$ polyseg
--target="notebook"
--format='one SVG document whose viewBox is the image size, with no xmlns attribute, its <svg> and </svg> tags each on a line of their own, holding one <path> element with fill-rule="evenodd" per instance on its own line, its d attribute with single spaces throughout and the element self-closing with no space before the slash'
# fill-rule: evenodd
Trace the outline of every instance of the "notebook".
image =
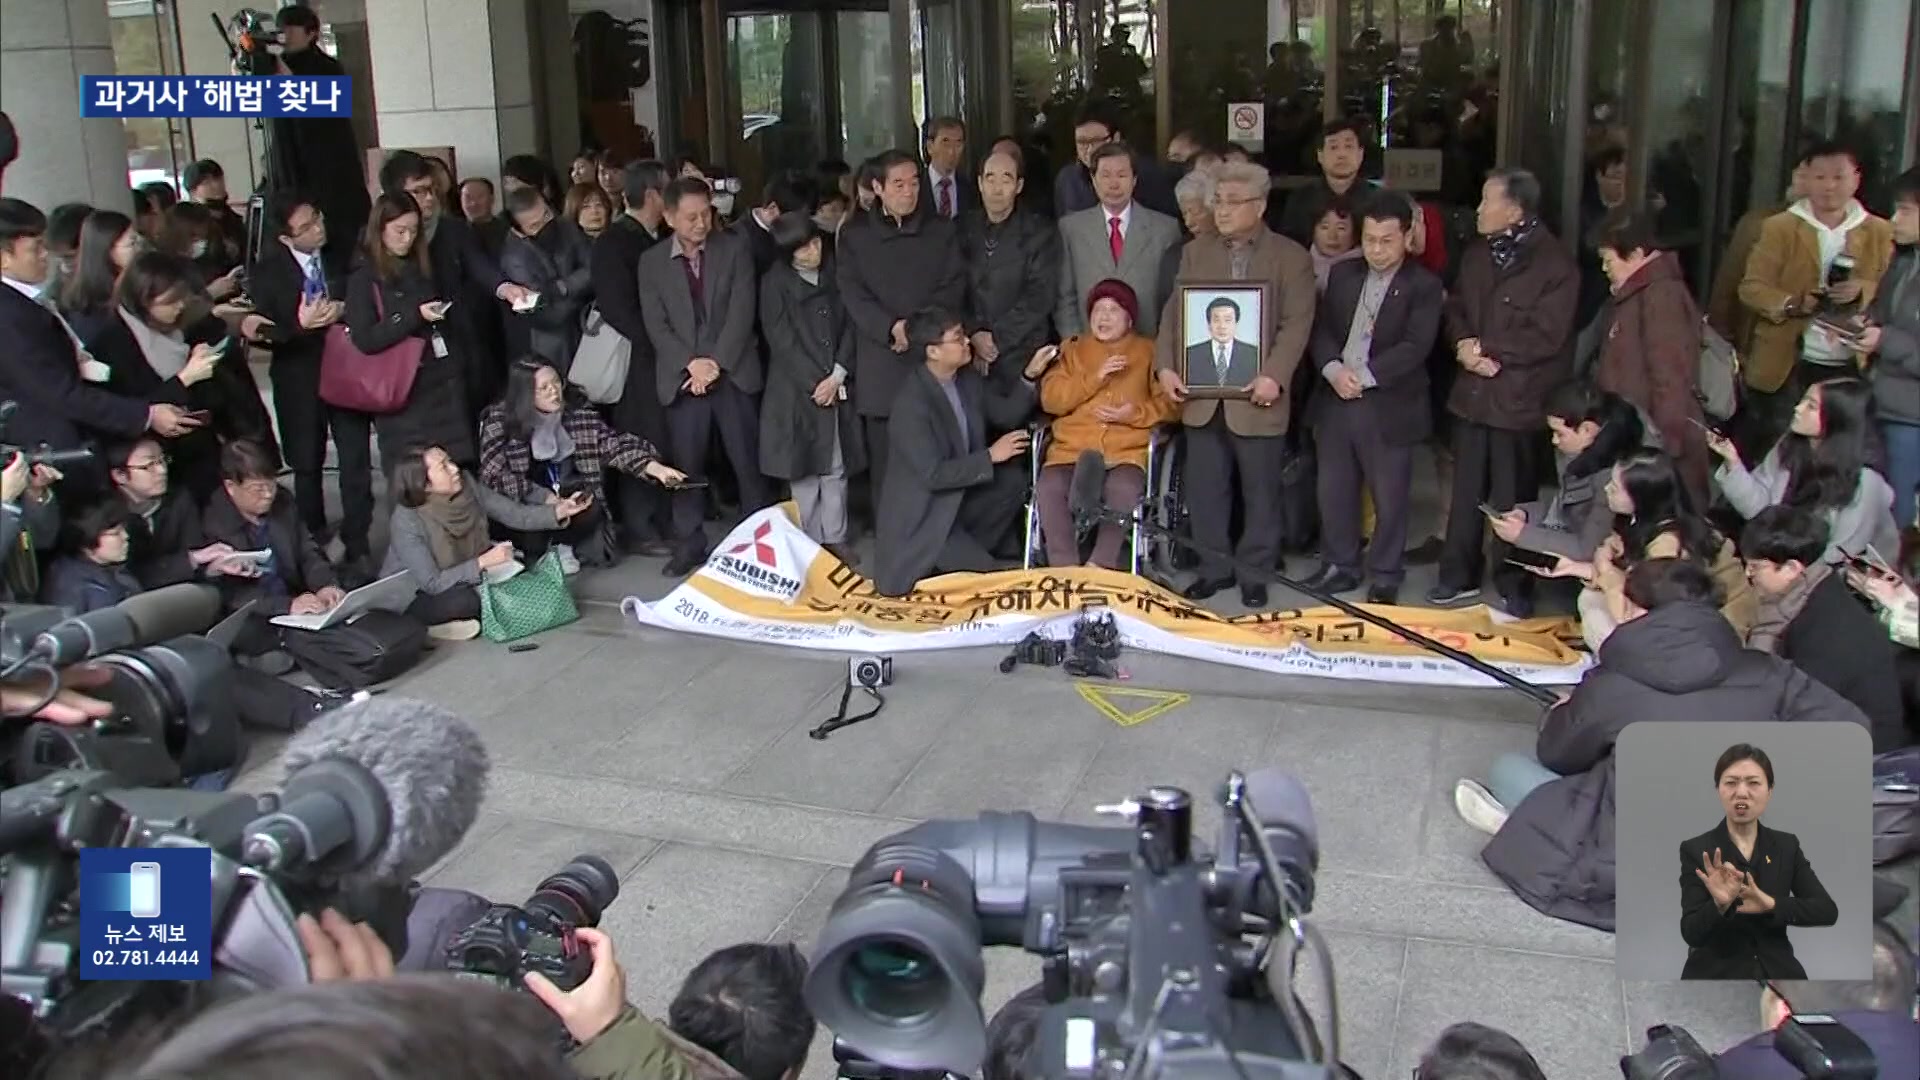
<svg viewBox="0 0 1920 1080">
<path fill-rule="evenodd" d="M 276 626 L 312 631 L 324 629 L 347 621 L 366 611 L 375 610 L 394 612 L 404 611 L 418 593 L 417 586 L 407 571 L 403 570 L 349 592 L 340 603 L 325 612 L 307 615 L 281 615 L 269 620 Z"/>
</svg>

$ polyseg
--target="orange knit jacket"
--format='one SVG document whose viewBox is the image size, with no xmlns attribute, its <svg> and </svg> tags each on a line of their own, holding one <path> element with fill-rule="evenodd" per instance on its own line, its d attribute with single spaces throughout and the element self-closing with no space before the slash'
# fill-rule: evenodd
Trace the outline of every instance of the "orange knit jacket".
<svg viewBox="0 0 1920 1080">
<path fill-rule="evenodd" d="M 1053 419 L 1044 465 L 1074 465 L 1079 455 L 1087 449 L 1099 450 L 1109 468 L 1125 464 L 1145 469 L 1153 428 L 1178 416 L 1181 408 L 1167 397 L 1154 376 L 1154 340 L 1132 332 L 1125 338 L 1108 345 L 1090 336 L 1072 336 L 1061 344 L 1059 356 L 1040 381 L 1040 405 Z M 1097 406 L 1133 403 L 1139 410 L 1132 421 L 1106 424 L 1092 414 Z M 1100 367 L 1112 355 L 1126 356 L 1128 366 L 1107 380 L 1099 378 Z"/>
</svg>

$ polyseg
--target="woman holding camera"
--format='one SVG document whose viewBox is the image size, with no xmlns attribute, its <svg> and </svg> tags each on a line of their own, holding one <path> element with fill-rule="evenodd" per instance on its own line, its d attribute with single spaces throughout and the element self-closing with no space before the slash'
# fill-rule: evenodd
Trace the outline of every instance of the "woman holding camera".
<svg viewBox="0 0 1920 1080">
<path fill-rule="evenodd" d="M 590 501 L 582 494 L 550 504 L 525 504 L 491 490 L 464 471 L 441 446 L 405 450 L 395 465 L 389 482 L 394 500 L 389 545 L 380 577 L 407 571 L 421 590 L 407 612 L 427 625 L 432 636 L 445 640 L 466 640 L 478 635 L 481 607 L 477 587 L 486 572 L 513 561 L 513 544 L 490 541 L 489 521 L 520 533 L 540 533 L 566 529 L 571 521 L 587 511 Z"/>
<path fill-rule="evenodd" d="M 567 573 L 577 572 L 583 561 L 592 565 L 610 564 L 613 550 L 601 508 L 605 500 L 605 473 L 609 468 L 671 487 L 684 481 L 685 474 L 662 463 L 653 447 L 633 434 L 615 431 L 594 408 L 568 401 L 565 383 L 554 366 L 536 359 L 520 359 L 511 365 L 505 399 L 488 407 L 480 419 L 480 479 L 485 486 L 516 501 L 541 506 L 557 506 L 571 500 L 576 509 L 563 529 L 515 537 L 528 558 L 536 558 L 553 544 Z"/>
</svg>

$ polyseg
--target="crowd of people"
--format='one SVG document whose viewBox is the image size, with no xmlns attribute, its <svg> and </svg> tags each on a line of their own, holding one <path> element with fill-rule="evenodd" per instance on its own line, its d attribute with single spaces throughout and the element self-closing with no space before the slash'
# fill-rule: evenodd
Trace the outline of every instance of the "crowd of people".
<svg viewBox="0 0 1920 1080">
<path fill-rule="evenodd" d="M 1437 208 L 1363 178 L 1363 131 L 1346 120 L 1324 126 L 1313 181 L 1281 191 L 1262 167 L 1182 133 L 1156 161 L 1092 113 L 1075 130 L 1077 159 L 1049 180 L 1054 214 L 1035 208 L 1019 143 L 1001 138 L 970 168 L 963 122 L 932 119 L 920 147 L 778 176 L 737 212 L 699 164 L 582 154 L 562 177 L 537 157 L 504 161 L 501 187 L 406 150 L 385 160 L 366 220 L 336 220 L 301 190 L 272 191 L 261 237 L 249 237 L 216 161 L 114 207 L 0 205 L 0 400 L 14 402 L 6 442 L 96 454 L 62 470 L 17 453 L 0 472 L 0 598 L 92 610 L 171 583 L 207 582 L 252 620 L 235 645 L 252 670 L 286 671 L 271 615 L 324 613 L 359 583 L 405 572 L 419 592 L 408 612 L 446 640 L 477 635 L 483 575 L 550 550 L 568 573 L 631 556 L 663 559 L 668 576 L 691 574 L 712 551 L 711 522 L 792 497 L 805 532 L 891 597 L 940 572 L 989 570 L 1024 560 L 1126 569 L 1124 529 L 1077 530 L 1068 486 L 1086 451 L 1100 456 L 1107 506 L 1130 509 L 1171 478 L 1201 553 L 1182 592 L 1197 603 L 1233 587 L 1248 609 L 1269 605 L 1267 570 L 1318 546 L 1309 588 L 1396 605 L 1410 562 L 1438 561 L 1431 605 L 1488 600 L 1519 619 L 1544 605 L 1576 613 L 1595 665 L 1543 720 L 1536 754 L 1503 758 L 1454 793 L 1460 815 L 1492 836 L 1485 860 L 1528 904 L 1556 917 L 1612 928 L 1612 747 L 1628 722 L 1659 717 L 1848 721 L 1869 727 L 1879 753 L 1918 742 L 1915 503 L 1920 480 L 1920 169 L 1898 178 L 1888 218 L 1861 206 L 1858 163 L 1844 146 L 1817 142 L 1803 152 L 1788 198 L 1724 259 L 1709 304 L 1696 301 L 1652 214 L 1618 204 L 1579 239 L 1550 233 L 1534 176 L 1504 167 L 1485 178 L 1471 242 L 1449 248 Z M 341 348 L 418 367 L 401 404 L 376 414 L 330 402 L 324 357 Z M 787 1015 L 788 1051 L 747 1064 L 707 1045 L 694 1073 L 782 1080 L 809 1042 Z M 1711 416 L 1704 398 L 1709 326 L 1741 357 L 1739 411 Z M 1424 451 L 1441 462 L 1443 524 L 1425 544 L 1410 537 L 1414 460 Z M 395 983 L 375 1011 L 482 1015 L 487 1006 L 430 1000 L 466 990 Z M 591 402 L 575 379 L 609 334 L 626 360 L 623 383 Z M 374 552 L 376 437 L 389 515 L 385 552 Z M 575 1031 L 588 1049 L 626 1026 L 618 1010 Z M 1188 296 L 1239 289 L 1262 297 L 1254 311 L 1223 295 L 1192 316 Z M 332 443 L 341 517 L 330 521 L 322 484 Z M 252 349 L 267 354 L 271 406 L 246 363 Z M 320 987 L 303 1017 L 349 1007 Z M 1147 474 L 1156 447 L 1178 463 L 1165 479 Z M 1040 523 L 1037 545 L 1019 523 L 1030 500 Z M 282 1026 L 261 1011 L 258 1039 Z"/>
</svg>

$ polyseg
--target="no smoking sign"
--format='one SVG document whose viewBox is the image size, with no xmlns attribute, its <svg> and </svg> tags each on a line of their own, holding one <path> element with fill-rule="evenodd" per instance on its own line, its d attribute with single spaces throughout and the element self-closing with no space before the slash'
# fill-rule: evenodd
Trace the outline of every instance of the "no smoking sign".
<svg viewBox="0 0 1920 1080">
<path fill-rule="evenodd" d="M 1242 102 L 1228 104 L 1228 138 L 1231 143 L 1253 150 L 1261 149 L 1264 142 L 1264 102 Z"/>
</svg>

